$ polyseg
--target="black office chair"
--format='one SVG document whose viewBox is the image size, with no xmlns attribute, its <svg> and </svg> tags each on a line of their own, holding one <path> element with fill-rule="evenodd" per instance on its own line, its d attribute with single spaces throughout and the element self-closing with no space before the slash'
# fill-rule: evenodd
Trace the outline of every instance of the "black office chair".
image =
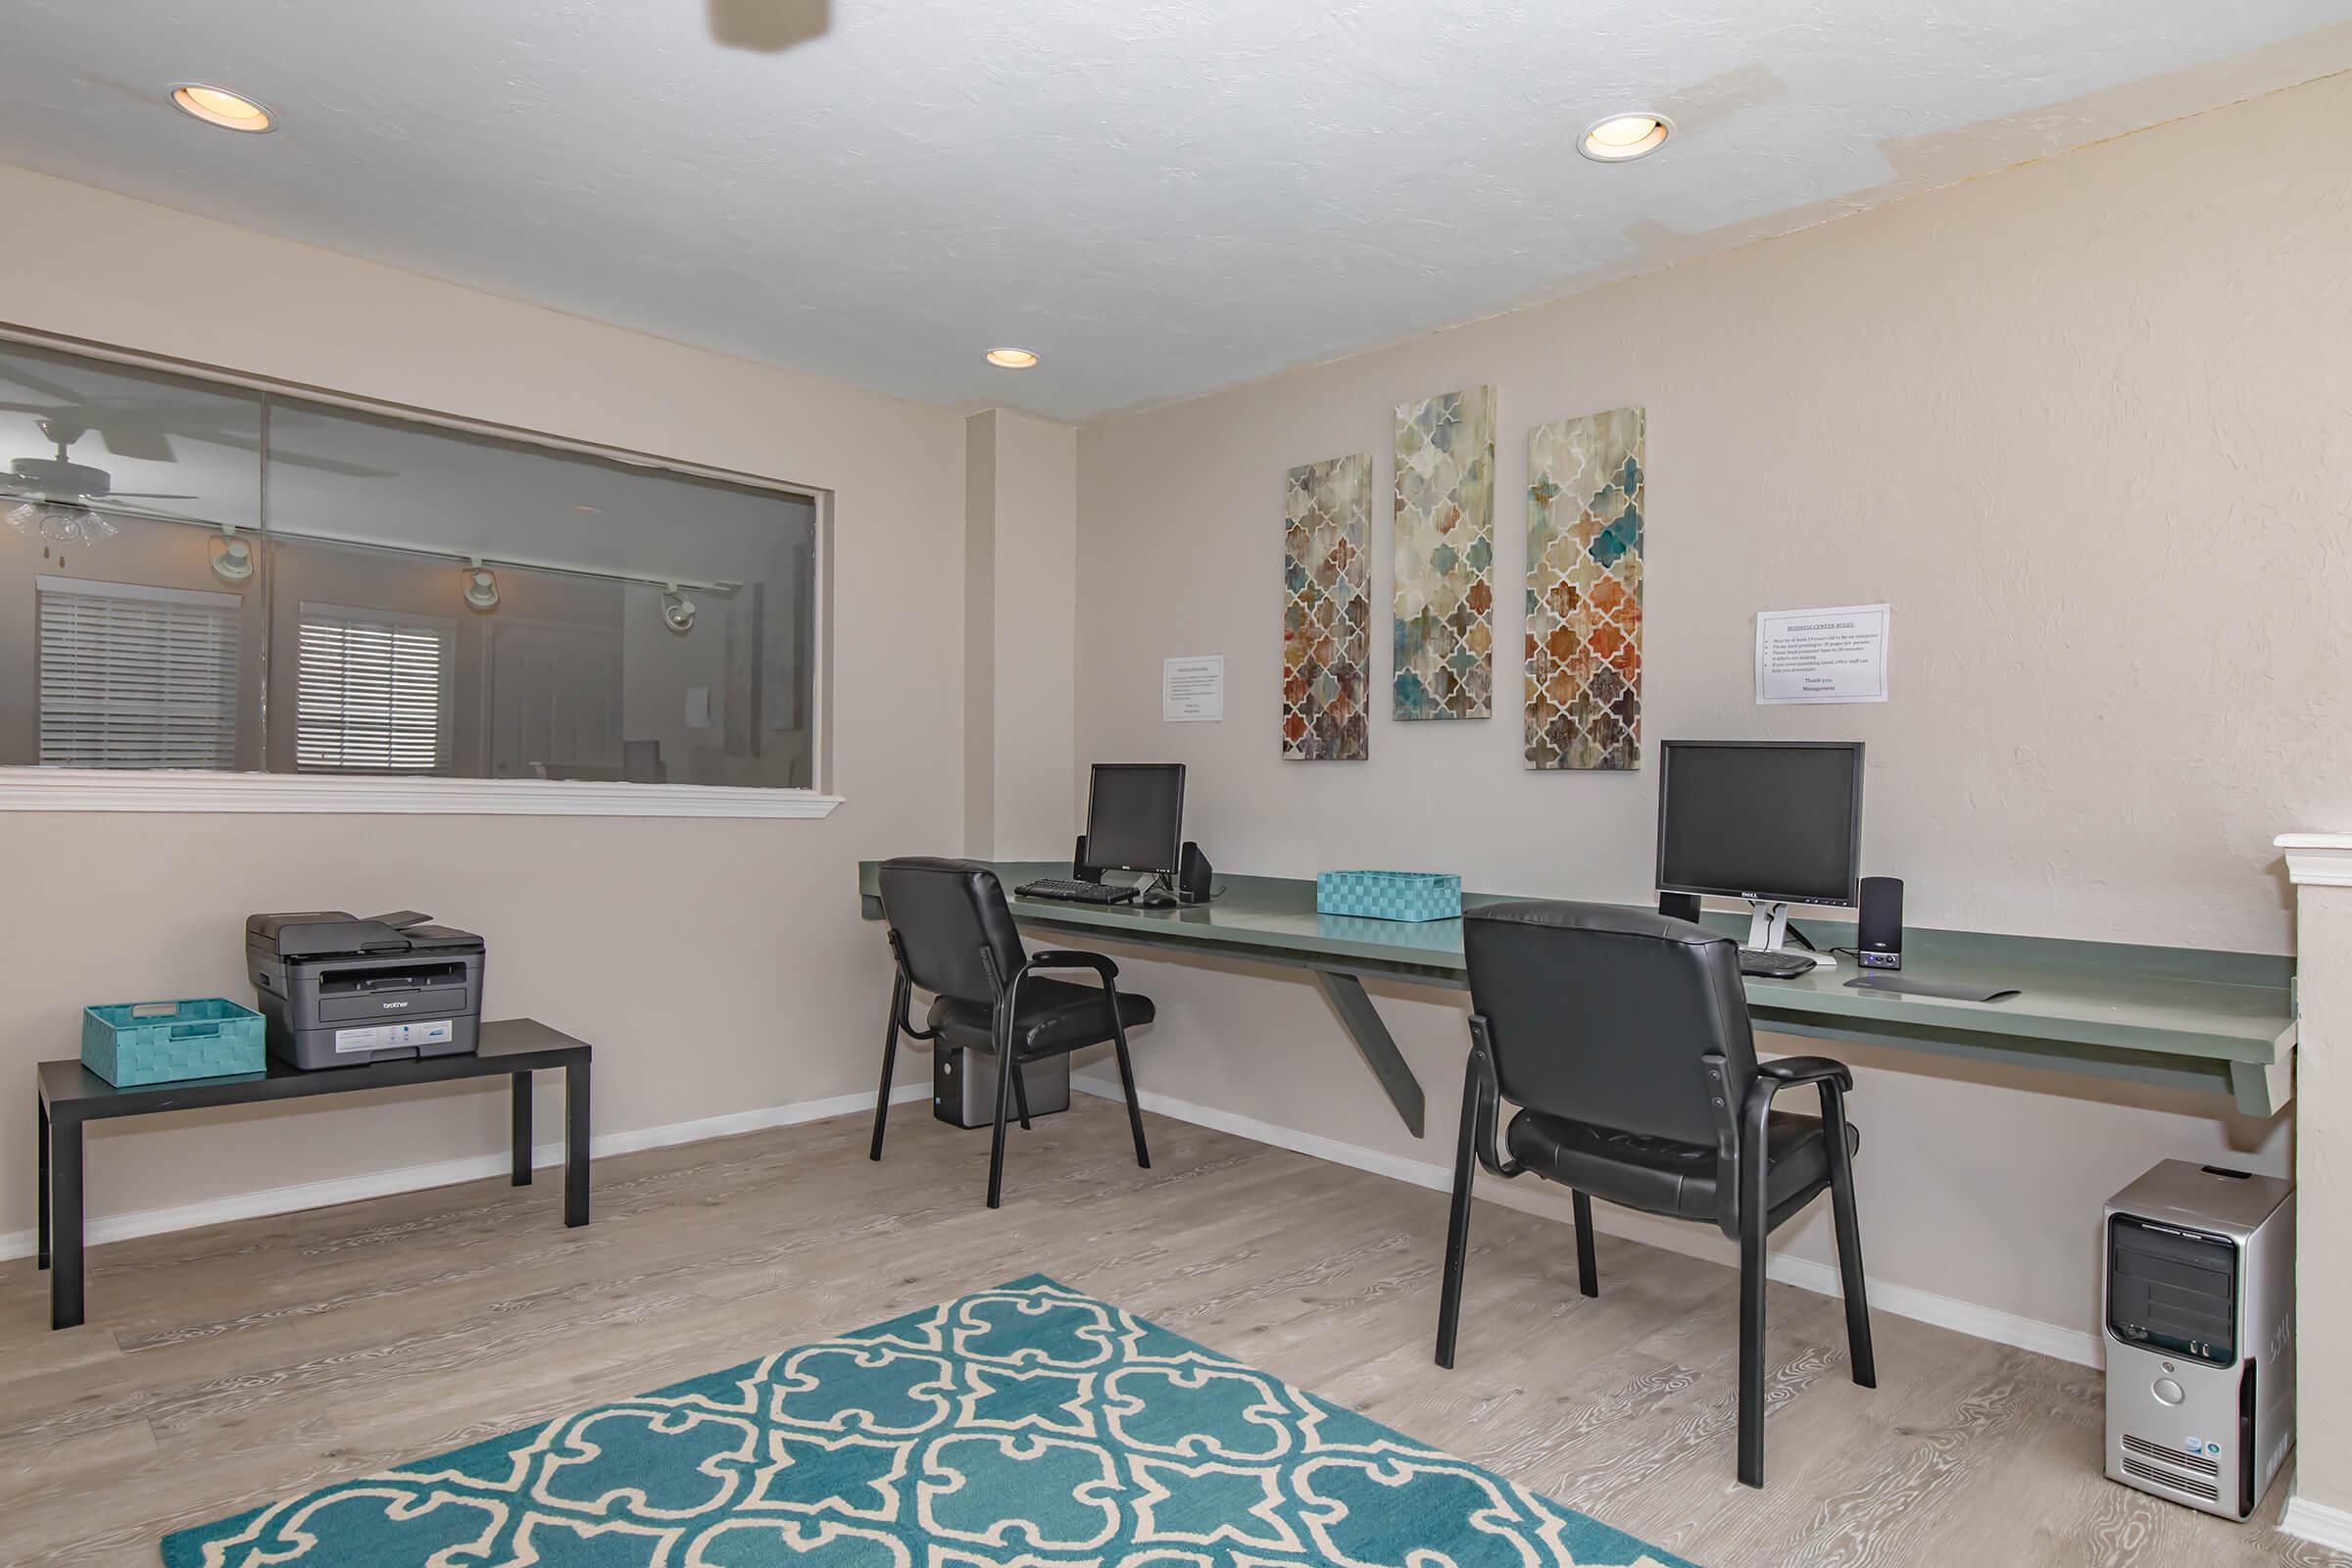
<svg viewBox="0 0 2352 1568">
<path fill-rule="evenodd" d="M 1465 910 L 1463 932 L 1472 997 L 1471 1037 L 1436 1354 L 1439 1366 L 1453 1366 L 1475 1165 L 1507 1179 L 1529 1172 L 1572 1188 L 1581 1294 L 1597 1296 L 1591 1197 L 1657 1215 L 1713 1222 L 1740 1247 L 1740 1481 L 1762 1486 L 1766 1237 L 1827 1189 L 1833 1196 L 1853 1382 L 1876 1387 L 1850 1162 L 1859 1142 L 1842 1109 L 1852 1075 L 1840 1062 L 1809 1055 L 1757 1063 L 1734 941 L 1702 926 L 1640 910 L 1585 904 L 1526 901 Z M 1772 1110 L 1775 1094 L 1801 1083 L 1819 1086 L 1820 1120 Z M 1499 1100 L 1522 1105 L 1502 1137 L 1509 1158 L 1496 1152 Z"/>
<path fill-rule="evenodd" d="M 1054 951 L 1026 955 L 997 875 L 982 863 L 955 859 L 905 858 L 886 860 L 879 869 L 879 892 L 897 963 L 869 1158 L 880 1160 L 899 1035 L 993 1054 L 1000 1066 L 986 1205 L 1000 1207 L 1008 1111 L 1016 1099 L 1021 1127 L 1031 1126 L 1021 1064 L 1113 1042 L 1139 1166 L 1151 1167 L 1126 1037 L 1126 1027 L 1152 1022 L 1155 1014 L 1151 999 L 1115 989 L 1116 966 L 1108 957 L 1093 953 Z M 916 1029 L 906 1015 L 913 989 L 935 992 L 925 1029 Z M 1046 977 L 1039 971 L 1092 969 L 1100 978 L 1100 989 Z"/>
</svg>

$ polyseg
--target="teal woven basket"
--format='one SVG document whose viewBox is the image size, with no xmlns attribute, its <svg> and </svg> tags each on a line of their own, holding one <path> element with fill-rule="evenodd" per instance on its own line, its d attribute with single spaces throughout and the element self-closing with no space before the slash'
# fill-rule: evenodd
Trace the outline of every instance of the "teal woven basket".
<svg viewBox="0 0 2352 1568">
<path fill-rule="evenodd" d="M 1459 875 L 1371 870 L 1349 870 L 1319 873 L 1316 880 L 1316 906 L 1319 914 L 1345 915 L 1401 921 L 1423 921 L 1459 918 L 1461 911 L 1461 880 Z"/>
<path fill-rule="evenodd" d="M 84 1009 L 81 1052 L 83 1064 L 116 1087 L 122 1087 L 266 1071 L 265 1020 L 260 1013 L 226 999 L 90 1005 Z"/>
</svg>

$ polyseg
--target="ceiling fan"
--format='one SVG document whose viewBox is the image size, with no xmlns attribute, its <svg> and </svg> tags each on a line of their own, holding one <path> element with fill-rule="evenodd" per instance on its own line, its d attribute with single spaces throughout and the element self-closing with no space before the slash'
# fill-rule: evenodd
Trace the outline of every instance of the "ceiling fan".
<svg viewBox="0 0 2352 1568">
<path fill-rule="evenodd" d="M 54 416 L 37 420 L 42 436 L 57 446 L 54 458 L 30 457 L 14 459 L 6 475 L 0 475 L 0 499 L 16 498 L 7 514 L 9 522 L 22 532 L 59 543 L 93 544 L 112 537 L 121 530 L 100 509 L 118 501 L 197 500 L 185 493 L 122 492 L 113 489 L 113 475 L 105 469 L 71 460 L 70 448 L 86 433 L 85 428 Z"/>
<path fill-rule="evenodd" d="M 0 359 L 0 386 L 47 401 L 31 402 L 0 399 L 0 414 L 32 415 L 44 438 L 56 446 L 55 457 L 16 459 L 0 476 L 0 505 L 8 505 L 8 519 L 21 530 L 58 542 L 95 543 L 120 532 L 106 513 L 187 520 L 119 502 L 199 500 L 190 494 L 115 491 L 108 470 L 72 460 L 69 448 L 93 433 L 110 454 L 142 462 L 175 462 L 172 435 L 259 455 L 262 445 L 250 405 L 215 397 L 155 397 L 81 390 L 35 370 L 24 356 Z M 276 449 L 270 461 L 354 477 L 389 477 L 390 469 Z"/>
</svg>

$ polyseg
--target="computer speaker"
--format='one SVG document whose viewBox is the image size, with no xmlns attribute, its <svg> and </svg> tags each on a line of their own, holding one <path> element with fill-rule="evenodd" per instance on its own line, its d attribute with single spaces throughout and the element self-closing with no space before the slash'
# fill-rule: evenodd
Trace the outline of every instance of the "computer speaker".
<svg viewBox="0 0 2352 1568">
<path fill-rule="evenodd" d="M 1658 896 L 1658 912 L 1663 916 L 1692 922 L 1700 921 L 1703 903 L 1698 895 L 1661 891 Z"/>
<path fill-rule="evenodd" d="M 1073 880 L 1089 883 L 1099 883 L 1102 880 L 1101 870 L 1089 862 L 1089 837 L 1082 833 L 1076 837 L 1073 853 L 1072 873 Z"/>
<path fill-rule="evenodd" d="M 1857 964 L 1864 968 L 1901 969 L 1904 884 L 1900 878 L 1874 876 L 1860 879 L 1856 949 Z"/>
<path fill-rule="evenodd" d="M 1203 904 L 1209 901 L 1211 894 L 1212 866 L 1195 841 L 1185 841 L 1181 852 L 1178 883 L 1179 897 L 1184 904 Z"/>
</svg>

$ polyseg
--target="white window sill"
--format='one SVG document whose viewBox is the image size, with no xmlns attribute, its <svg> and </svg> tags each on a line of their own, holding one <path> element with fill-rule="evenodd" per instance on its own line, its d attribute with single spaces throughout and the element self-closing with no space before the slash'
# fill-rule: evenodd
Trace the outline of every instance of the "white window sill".
<svg viewBox="0 0 2352 1568">
<path fill-rule="evenodd" d="M 34 767 L 0 767 L 0 811 L 293 812 L 366 814 L 558 815 L 784 819 L 823 819 L 843 798 L 797 789 L 575 781 L 438 778 L 366 778 L 272 774 Z"/>
</svg>

